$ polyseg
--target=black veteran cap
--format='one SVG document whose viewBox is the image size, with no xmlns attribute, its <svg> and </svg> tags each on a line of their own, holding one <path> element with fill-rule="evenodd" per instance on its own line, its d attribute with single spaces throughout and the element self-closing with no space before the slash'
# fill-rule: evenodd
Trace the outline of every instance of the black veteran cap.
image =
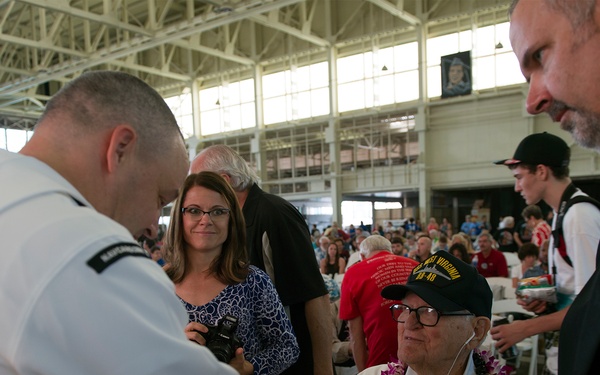
<svg viewBox="0 0 600 375">
<path fill-rule="evenodd" d="M 544 165 L 554 167 L 565 167 L 569 165 L 570 157 L 570 149 L 564 140 L 557 136 L 544 132 L 545 133 L 532 134 L 526 137 L 521 141 L 516 150 L 512 159 L 505 159 L 494 162 L 494 164 L 501 165 L 517 165 L 515 164 Z"/>
<path fill-rule="evenodd" d="M 477 316 L 483 316 L 491 318 L 491 311 L 493 296 L 492 292 L 485 278 L 479 274 L 475 268 L 445 251 L 438 251 L 414 268 L 405 285 L 391 285 L 384 288 L 381 293 L 382 297 L 392 300 L 402 300 L 409 291 L 414 293 L 434 308 L 442 312 L 449 312 L 467 310 Z"/>
</svg>

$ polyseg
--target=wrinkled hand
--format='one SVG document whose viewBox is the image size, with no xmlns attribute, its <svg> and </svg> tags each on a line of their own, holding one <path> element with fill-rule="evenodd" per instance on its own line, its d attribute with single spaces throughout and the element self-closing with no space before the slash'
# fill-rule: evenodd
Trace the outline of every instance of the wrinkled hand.
<svg viewBox="0 0 600 375">
<path fill-rule="evenodd" d="M 185 327 L 184 331 L 189 341 L 193 341 L 201 345 L 206 346 L 206 339 L 198 332 L 202 332 L 204 333 L 208 332 L 208 328 L 204 325 L 200 323 L 196 322 L 191 322 Z"/>
<path fill-rule="evenodd" d="M 252 375 L 254 371 L 253 365 L 244 358 L 243 352 L 243 348 L 237 348 L 235 352 L 235 357 L 230 361 L 229 365 L 233 367 L 241 375 Z"/>
<path fill-rule="evenodd" d="M 490 331 L 492 338 L 496 341 L 495 345 L 499 352 L 501 353 L 508 349 L 512 346 L 521 341 L 527 337 L 524 332 L 524 324 L 528 324 L 526 320 L 519 320 L 513 322 L 509 324 L 505 324 L 494 327 L 492 327 Z"/>
<path fill-rule="evenodd" d="M 546 301 L 538 300 L 534 300 L 528 303 L 527 304 L 524 300 L 518 299 L 517 298 L 517 303 L 522 306 L 525 310 L 532 312 L 536 314 L 540 314 L 544 312 L 547 308 L 547 303 Z"/>
</svg>

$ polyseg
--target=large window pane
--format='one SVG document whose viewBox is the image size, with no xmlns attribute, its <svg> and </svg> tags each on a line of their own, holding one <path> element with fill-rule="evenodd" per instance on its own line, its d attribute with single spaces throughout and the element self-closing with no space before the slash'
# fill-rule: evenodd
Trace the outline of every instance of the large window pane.
<svg viewBox="0 0 600 375">
<path fill-rule="evenodd" d="M 418 71 L 409 71 L 409 72 L 397 74 L 395 77 L 395 102 L 403 102 L 415 100 L 419 99 L 419 76 Z"/>
<path fill-rule="evenodd" d="M 345 84 L 339 86 L 338 97 L 338 108 L 340 112 L 343 112 L 358 109 L 365 108 L 365 81 L 358 81 Z"/>
<path fill-rule="evenodd" d="M 337 62 L 337 67 L 338 83 L 342 84 L 364 78 L 363 65 L 363 59 L 362 54 L 358 54 L 338 59 Z"/>
<path fill-rule="evenodd" d="M 329 99 L 329 91 L 327 87 L 319 89 L 313 90 L 311 96 L 311 101 L 312 115 L 313 117 L 318 116 L 326 115 L 330 112 Z"/>
<path fill-rule="evenodd" d="M 240 113 L 242 120 L 242 127 L 243 129 L 255 127 L 256 125 L 256 120 L 255 103 L 254 102 L 250 103 L 245 103 L 241 105 L 241 113 Z"/>
<path fill-rule="evenodd" d="M 218 133 L 222 131 L 222 125 L 220 113 L 220 109 L 215 109 L 217 110 L 205 111 L 201 112 L 201 131 L 203 135 L 209 135 Z"/>
<path fill-rule="evenodd" d="M 286 89 L 285 72 L 280 72 L 263 76 L 263 95 L 265 98 L 269 98 L 286 94 Z"/>
<path fill-rule="evenodd" d="M 300 67 L 293 67 L 289 70 L 273 74 L 278 77 L 285 77 L 283 82 L 279 79 L 264 79 L 263 84 L 272 84 L 277 81 L 282 86 L 286 86 L 287 90 L 277 90 L 269 88 L 265 88 L 270 94 L 277 93 L 279 95 L 271 96 L 265 95 L 264 108 L 264 120 L 265 124 L 270 124 L 313 117 L 317 115 L 329 113 L 329 95 L 325 96 L 320 92 L 322 88 L 327 88 L 329 83 L 328 74 L 328 62 L 322 62 L 316 64 Z M 324 100 L 325 104 L 319 104 L 318 111 L 312 105 L 315 101 L 312 96 L 316 94 L 319 100 Z M 327 109 L 325 113 L 321 113 L 324 108 Z M 319 90 L 318 94 L 315 90 Z M 269 78 L 270 75 L 264 78 Z"/>
<path fill-rule="evenodd" d="M 394 48 L 394 72 L 401 72 L 409 70 L 414 70 L 418 69 L 418 46 L 417 42 L 412 42 L 414 43 L 410 43 L 399 45 Z"/>
<path fill-rule="evenodd" d="M 323 63 L 318 63 L 310 66 L 310 74 L 311 88 L 313 89 L 325 87 L 329 86 L 329 81 L 328 62 L 321 62 Z"/>
<path fill-rule="evenodd" d="M 264 100 L 264 122 L 267 124 L 282 122 L 286 121 L 287 114 L 286 101 L 284 96 L 280 96 L 273 98 Z"/>
<path fill-rule="evenodd" d="M 494 56 L 490 56 L 477 59 L 473 69 L 474 73 L 474 82 L 473 87 L 478 90 L 495 87 L 496 84 L 495 79 L 495 72 L 496 64 Z"/>
<path fill-rule="evenodd" d="M 512 52 L 497 55 L 496 62 L 496 84 L 499 86 L 506 85 L 510 85 L 520 83 L 525 83 L 526 81 L 520 70 L 518 59 L 516 57 Z"/>
</svg>

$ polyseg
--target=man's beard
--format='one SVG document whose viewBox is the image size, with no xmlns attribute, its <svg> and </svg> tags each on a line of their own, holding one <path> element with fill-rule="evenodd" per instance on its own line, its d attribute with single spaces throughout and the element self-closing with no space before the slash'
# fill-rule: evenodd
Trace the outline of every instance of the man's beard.
<svg viewBox="0 0 600 375">
<path fill-rule="evenodd" d="M 552 105 L 547 112 L 553 119 L 559 113 L 568 110 L 560 125 L 562 129 L 569 132 L 577 143 L 583 147 L 593 149 L 600 153 L 600 114 L 595 113 L 586 109 L 571 107 L 560 101 L 554 101 Z"/>
</svg>

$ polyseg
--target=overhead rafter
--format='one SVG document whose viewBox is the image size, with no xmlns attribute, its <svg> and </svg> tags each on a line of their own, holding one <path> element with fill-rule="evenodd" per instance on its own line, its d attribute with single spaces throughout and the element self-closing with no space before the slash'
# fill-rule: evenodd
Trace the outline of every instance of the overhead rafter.
<svg viewBox="0 0 600 375">
<path fill-rule="evenodd" d="M 383 9 L 389 13 L 407 22 L 413 26 L 417 26 L 421 24 L 421 20 L 417 17 L 405 11 L 401 8 L 394 5 L 385 0 L 367 0 L 370 2 L 379 7 Z M 404 2 L 400 2 L 401 5 Z"/>
<path fill-rule="evenodd" d="M 49 67 L 44 73 L 34 76 L 5 83 L 0 88 L 0 96 L 13 94 L 43 83 L 88 69 L 126 56 L 135 53 L 188 37 L 194 34 L 209 30 L 245 19 L 252 16 L 267 12 L 297 3 L 303 0 L 281 0 L 268 2 L 257 0 L 245 3 L 226 15 L 212 13 L 207 15 L 198 16 L 190 20 L 176 23 L 156 32 L 154 36 L 139 36 L 118 44 L 91 53 L 81 59 L 72 59 Z"/>
</svg>

